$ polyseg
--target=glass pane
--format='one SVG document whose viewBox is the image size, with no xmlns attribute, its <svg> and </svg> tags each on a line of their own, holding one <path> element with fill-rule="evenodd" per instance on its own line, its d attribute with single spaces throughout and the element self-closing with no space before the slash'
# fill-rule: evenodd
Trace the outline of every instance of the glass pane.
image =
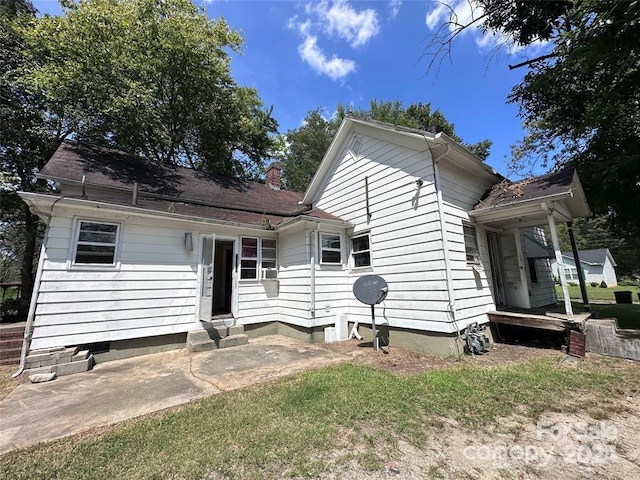
<svg viewBox="0 0 640 480">
<path fill-rule="evenodd" d="M 276 240 L 267 239 L 263 239 L 262 242 L 262 246 L 264 250 L 266 248 L 271 249 L 276 249 Z"/>
<path fill-rule="evenodd" d="M 258 240 L 255 238 L 242 238 L 242 257 L 247 258 L 257 258 L 257 246 Z"/>
<path fill-rule="evenodd" d="M 355 267 L 362 267 L 369 266 L 371 265 L 369 252 L 365 252 L 367 253 L 362 253 L 354 254 L 354 263 Z"/>
<path fill-rule="evenodd" d="M 117 233 L 117 225 L 106 224 L 86 222 L 81 222 L 80 230 L 83 231 L 100 232 Z"/>
<path fill-rule="evenodd" d="M 340 239 L 339 235 L 322 235 L 322 248 L 329 248 L 340 249 Z"/>
<path fill-rule="evenodd" d="M 341 261 L 341 256 L 340 252 L 336 251 L 331 251 L 323 250 L 322 253 L 322 260 L 321 258 L 322 263 L 334 263 L 339 264 Z"/>
<path fill-rule="evenodd" d="M 357 252 L 365 250 L 369 250 L 369 236 L 367 235 L 361 235 L 363 236 L 354 237 L 352 240 L 352 247 L 354 252 Z"/>
<path fill-rule="evenodd" d="M 266 260 L 263 259 L 262 263 L 262 267 L 265 268 L 275 268 L 276 266 L 276 261 Z"/>
<path fill-rule="evenodd" d="M 87 231 L 82 231 L 81 229 L 79 236 L 79 241 L 84 242 L 107 243 L 114 244 L 116 239 L 116 233 L 103 233 Z"/>
<path fill-rule="evenodd" d="M 257 269 L 255 268 L 250 268 L 244 269 L 246 268 L 241 268 L 241 279 L 256 279 L 257 277 Z"/>
<path fill-rule="evenodd" d="M 91 264 L 95 263 L 104 264 L 113 264 L 115 248 L 114 246 L 101 246 L 78 244 L 77 249 L 75 263 Z"/>
</svg>

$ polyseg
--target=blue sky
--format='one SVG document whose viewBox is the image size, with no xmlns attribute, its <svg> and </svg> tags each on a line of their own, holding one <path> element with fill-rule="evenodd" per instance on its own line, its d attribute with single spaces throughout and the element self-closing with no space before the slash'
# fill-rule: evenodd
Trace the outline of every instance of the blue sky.
<svg viewBox="0 0 640 480">
<path fill-rule="evenodd" d="M 494 142 L 487 164 L 506 175 L 510 148 L 523 134 L 516 105 L 506 104 L 506 98 L 512 87 L 521 81 L 525 69 L 508 70 L 508 64 L 521 62 L 527 52 L 511 52 L 502 48 L 500 55 L 490 55 L 499 39 L 492 36 L 482 36 L 477 30 L 461 36 L 454 43 L 452 61 L 445 60 L 438 71 L 427 72 L 429 60 L 424 53 L 430 34 L 448 18 L 450 10 L 434 0 L 409 1 L 405 0 L 365 1 L 346 0 L 298 1 L 266 1 L 214 0 L 202 4 L 210 18 L 224 17 L 232 29 L 241 31 L 245 40 L 243 55 L 232 55 L 232 73 L 238 84 L 256 87 L 265 105 L 274 105 L 273 115 L 278 120 L 281 132 L 300 126 L 308 111 L 320 107 L 329 118 L 339 102 L 366 108 L 372 99 L 398 100 L 407 105 L 417 102 L 431 103 L 433 109 L 439 109 L 455 126 L 456 132 L 469 144 L 487 138 Z M 61 14 L 56 0 L 35 0 L 34 4 L 41 13 Z M 470 15 L 467 0 L 444 0 L 463 20 Z"/>
</svg>

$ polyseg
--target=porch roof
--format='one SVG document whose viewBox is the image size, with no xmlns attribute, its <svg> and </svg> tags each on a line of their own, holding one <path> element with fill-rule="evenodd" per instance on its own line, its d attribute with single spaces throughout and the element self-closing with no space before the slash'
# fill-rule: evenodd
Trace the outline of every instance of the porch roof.
<svg viewBox="0 0 640 480">
<path fill-rule="evenodd" d="M 515 182 L 504 181 L 496 185 L 467 213 L 478 222 L 486 224 L 525 226 L 547 224 L 546 209 L 551 210 L 555 218 L 561 221 L 570 221 L 574 218 L 589 216 L 591 212 L 582 187 L 576 171 L 572 168 L 567 168 L 556 172 Z"/>
</svg>

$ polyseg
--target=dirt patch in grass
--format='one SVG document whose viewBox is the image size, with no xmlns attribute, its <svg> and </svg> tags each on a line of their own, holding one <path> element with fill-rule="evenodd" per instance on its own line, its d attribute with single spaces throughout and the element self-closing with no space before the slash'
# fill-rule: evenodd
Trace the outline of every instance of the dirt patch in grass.
<svg viewBox="0 0 640 480">
<path fill-rule="evenodd" d="M 372 366 L 401 376 L 421 373 L 431 370 L 456 366 L 501 366 L 520 363 L 538 359 L 551 358 L 561 358 L 564 354 L 558 350 L 500 343 L 496 343 L 486 355 L 464 355 L 459 358 L 437 356 L 393 346 L 385 347 L 386 354 L 381 350 L 375 351 L 371 346 L 371 342 L 366 342 L 353 339 L 345 341 L 326 344 L 322 346 L 335 352 L 352 357 L 354 364 Z"/>
</svg>

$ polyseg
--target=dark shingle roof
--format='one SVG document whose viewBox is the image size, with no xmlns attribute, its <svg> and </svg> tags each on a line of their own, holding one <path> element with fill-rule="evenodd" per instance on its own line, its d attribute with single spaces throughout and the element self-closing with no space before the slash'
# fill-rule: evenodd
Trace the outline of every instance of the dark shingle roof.
<svg viewBox="0 0 640 480">
<path fill-rule="evenodd" d="M 518 203 L 564 193 L 569 193 L 571 190 L 574 172 L 574 168 L 567 168 L 560 171 L 528 179 L 518 182 L 503 182 L 497 185 L 485 194 L 479 203 L 475 205 L 473 209 L 475 210 Z"/>
<path fill-rule="evenodd" d="M 271 225 L 276 226 L 287 218 L 303 215 L 330 220 L 342 220 L 323 211 L 300 204 L 303 194 L 296 192 L 272 189 L 268 185 L 209 174 L 186 168 L 160 165 L 147 159 L 104 148 L 71 142 L 63 142 L 39 174 L 39 177 L 66 183 L 81 184 L 83 175 L 88 185 L 132 191 L 134 182 L 138 183 L 139 200 L 138 207 L 152 210 L 249 224 L 261 225 L 265 216 L 269 218 Z M 87 199 L 115 204 L 126 204 L 114 197 L 91 197 Z"/>
<path fill-rule="evenodd" d="M 598 265 L 602 265 L 605 263 L 608 249 L 604 248 L 604 249 L 578 250 L 580 261 L 590 264 Z M 562 252 L 562 256 L 567 256 L 573 259 L 573 254 L 571 251 Z"/>
</svg>

